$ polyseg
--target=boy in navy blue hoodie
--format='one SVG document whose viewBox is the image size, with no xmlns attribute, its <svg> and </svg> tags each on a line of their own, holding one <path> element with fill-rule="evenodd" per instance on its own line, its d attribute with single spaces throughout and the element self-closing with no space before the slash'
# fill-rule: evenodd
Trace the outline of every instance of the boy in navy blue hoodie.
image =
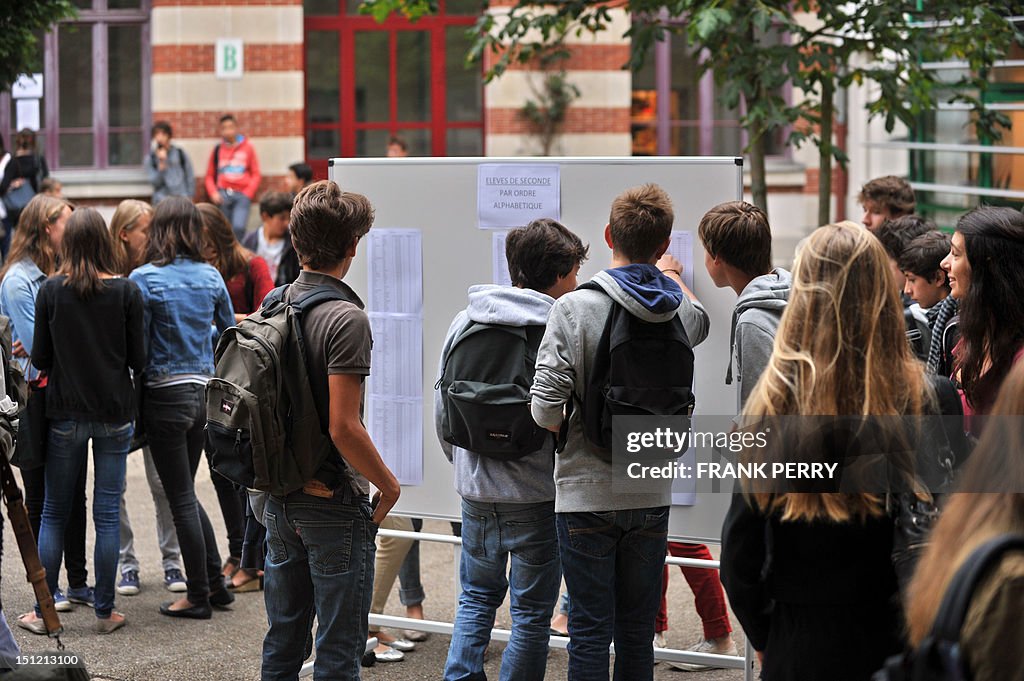
<svg viewBox="0 0 1024 681">
<path fill-rule="evenodd" d="M 565 445 L 555 460 L 556 519 L 563 572 L 571 602 L 569 617 L 569 678 L 578 681 L 608 678 L 609 644 L 615 643 L 615 678 L 648 681 L 653 678 L 653 642 L 661 589 L 663 561 L 666 553 L 671 480 L 658 481 L 656 491 L 615 494 L 612 476 L 613 466 L 585 436 L 581 409 L 574 409 L 569 417 Z M 614 304 L 646 322 L 667 322 L 678 316 L 693 347 L 705 339 L 708 331 L 708 315 L 681 281 L 681 264 L 667 253 L 674 217 L 670 196 L 654 183 L 629 189 L 614 200 L 604 240 L 612 251 L 612 266 L 591 279 L 602 291 L 578 290 L 561 297 L 553 306 L 538 354 L 531 406 L 536 423 L 557 433 L 562 424 L 567 403 L 585 390 L 597 356 L 597 347 Z"/>
</svg>

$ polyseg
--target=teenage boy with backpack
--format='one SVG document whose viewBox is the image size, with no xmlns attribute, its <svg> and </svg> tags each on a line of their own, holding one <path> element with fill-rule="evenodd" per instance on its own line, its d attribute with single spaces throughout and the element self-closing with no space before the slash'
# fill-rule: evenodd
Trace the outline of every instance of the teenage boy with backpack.
<svg viewBox="0 0 1024 681">
<path fill-rule="evenodd" d="M 912 298 L 926 317 L 930 340 L 927 358 L 927 369 L 929 373 L 947 377 L 953 374 L 953 349 L 960 339 L 957 301 L 949 295 L 950 290 L 947 274 L 939 265 L 950 249 L 951 236 L 936 229 L 915 237 L 906 245 L 898 259 L 898 266 L 905 276 L 904 294 Z"/>
<path fill-rule="evenodd" d="M 360 238 L 371 228 L 374 212 L 365 196 L 342 191 L 334 182 L 320 181 L 301 190 L 291 213 L 291 237 L 303 269 L 298 279 L 283 292 L 285 302 L 295 303 L 315 291 L 339 297 L 306 309 L 301 317 L 309 385 L 324 431 L 334 448 L 303 487 L 285 496 L 269 495 L 263 517 L 267 530 L 265 600 L 269 626 L 263 645 L 262 681 L 295 680 L 304 660 L 315 614 L 317 621 L 315 678 L 358 680 L 367 634 L 377 527 L 401 494 L 398 482 L 382 460 L 362 423 L 363 382 L 370 370 L 371 340 L 369 320 L 357 295 L 342 280 L 349 270 Z M 380 491 L 371 508 L 368 482 Z"/>
<path fill-rule="evenodd" d="M 455 469 L 455 486 L 462 499 L 462 556 L 460 568 L 461 593 L 444 675 L 446 681 L 484 678 L 484 658 L 496 612 L 511 584 L 512 634 L 501 661 L 500 680 L 535 681 L 544 678 L 548 649 L 548 620 L 556 601 L 561 578 L 555 522 L 553 469 L 555 437 L 532 421 L 528 402 L 537 349 L 554 300 L 575 289 L 578 270 L 588 251 L 577 236 L 553 219 L 540 219 L 507 234 L 505 251 L 513 286 L 480 285 L 469 288 L 469 306 L 453 320 L 442 349 L 435 400 L 435 422 L 442 448 Z M 512 572 L 506 576 L 510 554 Z M 519 398 L 509 407 L 509 396 Z"/>
<path fill-rule="evenodd" d="M 561 450 L 555 459 L 556 522 L 563 573 L 571 602 L 569 617 L 569 678 L 575 681 L 607 679 L 609 644 L 615 643 L 615 678 L 648 681 L 653 677 L 653 646 L 667 539 L 672 480 L 656 480 L 657 491 L 615 494 L 609 440 L 612 420 L 599 417 L 612 406 L 611 395 L 646 393 L 644 398 L 625 397 L 628 409 L 653 408 L 652 402 L 660 402 L 658 413 L 686 416 L 692 409 L 692 346 L 707 338 L 709 316 L 682 283 L 679 262 L 667 255 L 674 217 L 670 196 L 655 184 L 629 189 L 614 200 L 604 238 L 612 253 L 612 265 L 577 290 L 560 298 L 552 308 L 538 354 L 530 409 L 538 425 L 559 432 L 568 411 Z M 612 335 L 623 342 L 609 343 Z"/>
</svg>

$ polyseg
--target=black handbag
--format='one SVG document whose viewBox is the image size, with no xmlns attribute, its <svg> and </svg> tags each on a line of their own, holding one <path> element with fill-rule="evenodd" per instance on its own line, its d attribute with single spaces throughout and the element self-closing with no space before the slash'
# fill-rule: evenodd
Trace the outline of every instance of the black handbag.
<svg viewBox="0 0 1024 681">
<path fill-rule="evenodd" d="M 894 523 L 892 561 L 896 572 L 901 594 L 905 594 L 917 562 L 930 541 L 930 533 L 940 517 L 945 494 L 952 486 L 955 471 L 969 455 L 969 449 L 962 428 L 962 409 L 960 400 L 951 381 L 943 377 L 929 376 L 937 398 L 941 427 L 936 424 L 936 417 L 929 417 L 929 427 L 924 433 L 916 468 L 917 477 L 931 492 L 931 499 L 922 499 L 911 491 L 891 493 L 887 500 L 888 512 Z"/>
<path fill-rule="evenodd" d="M 26 404 L 19 414 L 18 436 L 14 453 L 10 463 L 24 470 L 32 470 L 40 467 L 45 463 L 48 432 L 48 421 L 46 417 L 46 377 L 42 376 L 29 382 L 29 390 Z"/>
</svg>

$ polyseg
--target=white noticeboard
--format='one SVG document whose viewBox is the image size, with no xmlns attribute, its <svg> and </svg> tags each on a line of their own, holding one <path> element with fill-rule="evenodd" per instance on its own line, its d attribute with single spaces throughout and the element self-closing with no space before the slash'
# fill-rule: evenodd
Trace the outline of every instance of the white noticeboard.
<svg viewBox="0 0 1024 681">
<path fill-rule="evenodd" d="M 496 231 L 479 228 L 478 187 L 482 165 L 522 166 L 535 175 L 538 166 L 551 165 L 557 167 L 559 220 L 591 246 L 589 259 L 580 270 L 581 283 L 609 265 L 610 253 L 603 238 L 612 200 L 625 189 L 650 182 L 660 184 L 673 199 L 675 218 L 672 251 L 688 268 L 683 277 L 710 314 L 710 336 L 696 348 L 695 387 L 698 414 L 727 415 L 735 413 L 736 389 L 723 383 L 729 359 L 729 327 L 736 294 L 714 286 L 703 265 L 703 251 L 695 234 L 699 220 L 710 207 L 742 196 L 742 165 L 734 157 L 662 157 L 654 158 L 554 158 L 534 159 L 452 158 L 332 159 L 329 176 L 344 189 L 366 195 L 376 208 L 375 226 L 360 246 L 346 281 L 369 302 L 376 343 L 388 343 L 389 375 L 400 372 L 393 389 L 375 387 L 373 399 L 390 398 L 388 413 L 377 416 L 390 424 L 388 432 L 406 444 L 386 444 L 397 450 L 384 456 L 415 457 L 409 444 L 419 432 L 422 452 L 422 484 L 404 485 L 396 511 L 402 515 L 444 519 L 460 519 L 460 500 L 454 489 L 452 468 L 441 451 L 434 429 L 433 396 L 440 350 L 451 320 L 467 303 L 467 288 L 503 277 Z M 415 277 L 386 270 L 399 264 L 382 265 L 378 241 L 374 241 L 374 265 L 369 262 L 368 243 L 375 231 L 414 229 L 421 237 L 420 313 L 407 312 Z M 674 506 L 670 522 L 671 537 L 718 542 L 722 521 L 730 500 L 728 493 L 700 493 L 694 506 Z M 421 338 L 407 328 L 385 342 L 379 320 L 410 327 L 421 324 Z M 380 294 L 390 297 L 397 286 L 403 309 L 381 310 Z M 405 262 L 415 258 L 404 244 Z M 389 277 L 400 277 L 405 284 L 387 281 Z M 419 383 L 419 398 L 409 386 Z M 371 386 L 378 368 L 371 366 Z"/>
</svg>

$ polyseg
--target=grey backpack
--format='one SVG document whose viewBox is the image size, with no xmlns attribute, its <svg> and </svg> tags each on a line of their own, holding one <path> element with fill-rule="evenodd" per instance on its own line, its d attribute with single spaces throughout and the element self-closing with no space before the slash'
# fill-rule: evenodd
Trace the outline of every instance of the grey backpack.
<svg viewBox="0 0 1024 681">
<path fill-rule="evenodd" d="M 331 287 L 318 287 L 288 302 L 285 286 L 274 290 L 266 297 L 260 310 L 223 332 L 215 352 L 215 374 L 206 387 L 207 424 L 206 429 L 206 447 L 214 471 L 238 485 L 282 496 L 300 489 L 331 456 L 339 456 L 329 435 L 327 417 L 318 410 L 310 385 L 302 322 L 303 314 L 323 302 L 347 300 L 341 292 Z"/>
</svg>

